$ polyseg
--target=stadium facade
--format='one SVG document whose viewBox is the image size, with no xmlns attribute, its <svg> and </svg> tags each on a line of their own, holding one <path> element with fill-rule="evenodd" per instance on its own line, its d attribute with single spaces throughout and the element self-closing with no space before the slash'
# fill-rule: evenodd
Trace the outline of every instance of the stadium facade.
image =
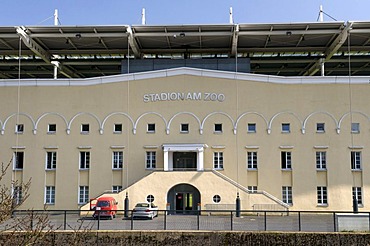
<svg viewBox="0 0 370 246">
<path fill-rule="evenodd" d="M 162 209 L 171 208 L 183 213 L 202 208 L 235 208 L 236 197 L 240 197 L 241 209 L 351 210 L 355 197 L 361 210 L 367 210 L 370 195 L 369 134 L 370 107 L 368 102 L 370 77 L 369 64 L 370 22 L 324 22 L 319 23 L 162 26 L 0 27 L 2 59 L 0 66 L 1 133 L 0 137 L 1 161 L 5 163 L 11 162 L 11 169 L 1 182 L 10 185 L 13 181 L 24 182 L 32 180 L 30 196 L 22 206 L 26 208 L 73 209 L 84 208 L 89 199 L 104 195 L 115 196 L 122 210 L 127 195 L 132 205 L 142 201 L 153 201 Z M 21 199 L 22 191 L 13 185 L 14 200 Z"/>
</svg>

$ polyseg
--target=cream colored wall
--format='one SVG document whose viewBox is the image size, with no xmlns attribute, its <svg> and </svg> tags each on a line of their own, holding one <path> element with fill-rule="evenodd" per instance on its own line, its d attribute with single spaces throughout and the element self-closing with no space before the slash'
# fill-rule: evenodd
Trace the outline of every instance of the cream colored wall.
<svg viewBox="0 0 370 246">
<path fill-rule="evenodd" d="M 0 135 L 1 161 L 7 163 L 14 152 L 13 146 L 25 146 L 25 168 L 16 174 L 24 180 L 32 178 L 31 197 L 23 206 L 29 208 L 43 208 L 45 185 L 56 184 L 56 205 L 50 205 L 49 209 L 78 209 L 78 185 L 89 185 L 90 197 L 97 196 L 114 185 L 130 186 L 152 172 L 145 169 L 145 146 L 157 146 L 157 169 L 163 169 L 163 153 L 160 146 L 166 143 L 203 143 L 208 145 L 204 155 L 204 169 L 213 169 L 213 151 L 224 151 L 224 169 L 221 173 L 245 186 L 257 185 L 259 190 L 264 190 L 281 199 L 281 186 L 293 186 L 293 205 L 291 209 L 298 210 L 352 210 L 351 188 L 354 184 L 363 187 L 364 210 L 369 208 L 368 199 L 370 195 L 369 180 L 370 172 L 366 164 L 370 159 L 368 150 L 369 120 L 365 116 L 370 114 L 368 102 L 369 89 L 367 84 L 352 84 L 352 110 L 358 112 L 353 114 L 353 122 L 360 122 L 361 134 L 350 135 L 350 117 L 346 116 L 342 122 L 339 135 L 336 130 L 338 121 L 349 111 L 349 87 L 345 84 L 279 84 L 186 75 L 86 86 L 40 86 L 20 87 L 20 112 L 27 114 L 36 122 L 45 113 L 53 112 L 65 117 L 68 124 L 76 114 L 67 135 L 67 125 L 61 117 L 55 114 L 48 114 L 38 122 L 36 135 L 32 132 L 33 128 L 32 122 L 24 115 L 19 115 L 19 122 L 25 124 L 25 134 L 14 135 L 15 115 L 6 122 L 4 134 Z M 143 94 L 163 92 L 211 92 L 225 95 L 226 99 L 222 102 L 202 101 L 179 101 L 143 102 Z M 3 124 L 8 117 L 17 112 L 17 87 L 1 87 L 0 96 L 3 107 L 0 111 L 0 119 Z M 363 172 L 352 173 L 350 169 L 350 154 L 352 142 L 356 146 L 362 146 Z M 315 146 L 327 146 L 327 171 L 321 172 L 315 170 Z M 57 146 L 58 158 L 56 171 L 45 171 L 46 147 Z M 121 146 L 124 153 L 124 170 L 112 171 L 112 146 Z M 282 171 L 280 161 L 281 146 L 292 146 L 292 171 Z M 254 146 L 258 154 L 258 171 L 246 170 L 246 146 Z M 91 153 L 90 171 L 79 171 L 79 151 L 86 147 Z M 328 188 L 328 207 L 317 207 L 316 188 L 325 184 Z M 218 193 L 223 194 L 225 203 L 235 203 L 235 192 L 221 188 Z M 98 130 L 105 117 L 116 112 L 126 113 L 137 124 L 135 135 L 132 123 L 127 116 L 116 114 L 105 120 L 103 135 Z M 46 134 L 48 123 L 57 123 L 57 135 Z M 79 134 L 81 123 L 90 123 L 90 133 L 86 135 Z M 189 123 L 190 129 L 189 135 L 179 133 L 180 123 Z M 281 134 L 281 123 L 291 123 L 291 134 Z M 113 134 L 113 123 L 123 123 L 123 134 Z M 223 123 L 223 134 L 213 134 L 213 123 Z M 315 128 L 317 122 L 325 122 L 326 133 L 316 133 Z M 150 134 L 146 132 L 147 123 L 156 123 L 156 134 Z M 247 133 L 246 129 L 249 122 L 257 124 L 257 133 Z M 144 199 L 138 195 L 145 191 L 129 192 L 133 200 Z M 169 190 L 159 188 L 158 195 L 162 200 Z M 172 120 L 168 134 L 166 134 L 166 125 L 174 115 L 183 112 Z M 197 119 L 188 113 L 193 114 L 202 122 L 205 118 L 202 135 Z M 233 131 L 236 120 L 245 113 L 238 122 L 236 136 Z M 10 171 L 5 181 L 9 184 L 11 179 Z M 305 134 L 302 133 L 302 126 L 306 119 Z M 214 146 L 226 146 L 216 150 Z"/>
<path fill-rule="evenodd" d="M 217 194 L 221 196 L 221 204 L 235 204 L 236 195 L 239 191 L 241 202 L 244 209 L 252 209 L 253 204 L 276 204 L 272 200 L 262 194 L 252 193 L 249 194 L 238 189 L 228 181 L 219 177 L 211 172 L 193 172 L 154 172 L 137 182 L 132 186 L 118 194 L 110 194 L 106 196 L 113 196 L 118 202 L 118 210 L 124 210 L 124 200 L 127 192 L 129 196 L 129 210 L 133 209 L 135 205 L 140 202 L 145 202 L 148 195 L 152 195 L 156 198 L 155 203 L 159 208 L 161 210 L 166 209 L 167 201 L 167 191 L 176 185 L 189 183 L 200 191 L 200 195 L 202 203 L 200 204 L 202 209 L 206 209 L 206 204 L 213 204 L 213 196 Z M 83 210 L 89 210 L 89 204 L 88 204 L 80 208 Z"/>
</svg>

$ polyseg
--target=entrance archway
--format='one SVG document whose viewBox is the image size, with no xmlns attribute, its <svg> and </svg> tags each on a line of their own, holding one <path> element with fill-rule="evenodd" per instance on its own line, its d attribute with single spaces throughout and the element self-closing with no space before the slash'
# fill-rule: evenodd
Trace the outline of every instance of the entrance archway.
<svg viewBox="0 0 370 246">
<path fill-rule="evenodd" d="M 201 199 L 199 190 L 193 186 L 189 184 L 178 184 L 170 189 L 167 194 L 167 203 L 169 203 L 171 212 L 172 210 L 176 214 L 196 214 L 198 204 L 200 203 Z"/>
</svg>

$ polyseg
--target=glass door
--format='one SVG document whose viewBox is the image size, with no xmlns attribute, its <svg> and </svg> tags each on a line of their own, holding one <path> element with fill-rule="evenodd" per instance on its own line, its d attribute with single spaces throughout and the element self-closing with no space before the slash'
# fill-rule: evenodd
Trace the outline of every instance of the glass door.
<svg viewBox="0 0 370 246">
<path fill-rule="evenodd" d="M 185 192 L 178 192 L 180 193 L 176 193 L 175 199 L 175 203 L 176 207 L 175 206 L 176 213 L 184 214 L 188 213 L 194 209 L 193 202 L 193 193 Z"/>
</svg>

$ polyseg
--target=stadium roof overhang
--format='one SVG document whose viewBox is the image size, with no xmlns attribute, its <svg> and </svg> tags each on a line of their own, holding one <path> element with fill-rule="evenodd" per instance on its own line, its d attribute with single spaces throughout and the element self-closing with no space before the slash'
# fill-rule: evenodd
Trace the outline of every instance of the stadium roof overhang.
<svg viewBox="0 0 370 246">
<path fill-rule="evenodd" d="M 320 75 L 322 61 L 325 65 L 325 75 L 348 75 L 350 70 L 352 75 L 370 75 L 370 22 L 315 22 L 311 23 L 242 24 L 206 25 L 173 25 L 149 26 L 145 25 L 97 26 L 36 26 L 0 27 L 0 78 L 11 79 L 20 78 L 52 78 L 54 73 L 54 66 L 58 66 L 58 77 L 82 78 L 111 75 L 121 73 L 121 60 L 126 59 L 159 59 L 163 58 L 178 59 L 203 59 L 217 57 L 246 57 L 250 58 L 252 73 L 288 76 L 305 76 Z"/>
</svg>

